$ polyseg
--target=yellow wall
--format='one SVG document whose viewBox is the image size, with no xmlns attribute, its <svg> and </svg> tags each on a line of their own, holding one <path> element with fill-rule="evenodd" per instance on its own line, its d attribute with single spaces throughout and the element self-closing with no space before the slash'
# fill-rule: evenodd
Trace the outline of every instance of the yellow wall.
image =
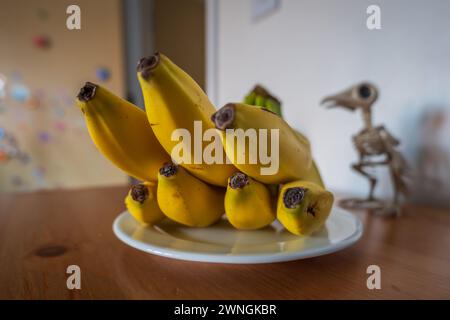
<svg viewBox="0 0 450 320">
<path fill-rule="evenodd" d="M 66 27 L 66 8 L 74 1 L 28 0 L 2 0 L 0 6 L 0 75 L 6 79 L 6 95 L 0 99 L 0 129 L 15 137 L 22 151 L 29 156 L 29 161 L 21 159 L 0 160 L 0 191 L 11 190 L 30 190 L 38 188 L 79 187 L 125 183 L 127 177 L 101 156 L 92 143 L 88 135 L 80 112 L 74 104 L 74 99 L 79 89 L 85 81 L 98 82 L 120 95 L 124 95 L 122 20 L 120 0 L 76 0 L 81 9 L 81 30 L 70 31 Z M 21 103 L 13 98 L 12 91 L 18 85 L 22 85 L 29 89 L 33 98 Z M 51 46 L 47 49 L 37 48 L 33 43 L 33 38 L 40 35 L 47 36 L 51 41 Z M 111 73 L 111 78 L 103 83 L 96 78 L 96 70 L 104 65 Z"/>
</svg>

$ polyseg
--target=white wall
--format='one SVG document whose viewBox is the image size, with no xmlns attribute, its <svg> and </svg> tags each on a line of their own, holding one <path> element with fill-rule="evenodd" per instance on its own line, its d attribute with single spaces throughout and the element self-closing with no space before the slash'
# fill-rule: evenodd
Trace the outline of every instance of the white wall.
<svg viewBox="0 0 450 320">
<path fill-rule="evenodd" d="M 367 182 L 349 169 L 349 164 L 357 159 L 350 137 L 362 127 L 361 115 L 339 110 L 327 110 L 319 106 L 320 99 L 325 95 L 333 93 L 363 80 L 371 80 L 381 89 L 381 95 L 374 108 L 374 123 L 384 123 L 391 132 L 403 141 L 402 149 L 409 156 L 411 163 L 418 138 L 417 126 L 422 113 L 428 108 L 441 107 L 449 109 L 450 103 L 450 1 L 423 1 L 397 0 L 393 1 L 341 0 L 318 1 L 310 0 L 282 0 L 278 11 L 257 22 L 251 20 L 251 0 L 218 0 L 218 54 L 216 103 L 220 106 L 231 101 L 238 101 L 255 83 L 260 82 L 279 96 L 284 103 L 284 114 L 290 124 L 306 133 L 312 141 L 313 151 L 328 186 L 336 191 L 366 194 L 368 189 Z M 381 6 L 382 30 L 370 32 L 366 27 L 366 7 L 375 3 Z M 381 172 L 383 178 L 377 191 L 385 196 L 390 190 L 390 184 L 385 172 Z M 439 143 L 449 151 L 450 128 L 447 123 Z"/>
</svg>

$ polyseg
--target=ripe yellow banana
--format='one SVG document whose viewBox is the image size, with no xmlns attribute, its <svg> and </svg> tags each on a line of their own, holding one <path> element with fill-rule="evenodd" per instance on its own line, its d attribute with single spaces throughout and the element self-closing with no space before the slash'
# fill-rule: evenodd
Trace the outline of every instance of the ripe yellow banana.
<svg viewBox="0 0 450 320">
<path fill-rule="evenodd" d="M 141 184 L 133 185 L 130 190 L 125 199 L 125 204 L 130 214 L 138 221 L 144 224 L 153 225 L 159 222 L 165 217 L 163 213 L 160 209 L 157 202 L 157 188 L 156 184 L 145 182 Z"/>
<path fill-rule="evenodd" d="M 319 170 L 313 158 L 312 164 L 310 170 L 308 170 L 307 174 L 301 179 L 312 182 L 320 186 L 320 187 L 325 188 L 325 185 L 322 178 Z"/>
<path fill-rule="evenodd" d="M 281 101 L 272 95 L 267 89 L 260 85 L 256 85 L 244 99 L 244 103 L 252 105 L 256 105 L 269 110 L 273 112 L 282 117 L 282 112 Z M 310 169 L 303 179 L 309 181 L 313 182 L 319 185 L 325 189 L 325 186 L 318 168 L 313 158 L 312 165 Z M 296 134 L 299 135 L 300 139 L 307 141 L 310 146 L 309 140 L 307 137 L 297 130 L 295 130 Z"/>
<path fill-rule="evenodd" d="M 283 185 L 279 195 L 277 207 L 277 218 L 287 230 L 297 235 L 309 235 L 314 232 L 319 230 L 324 224 L 330 213 L 334 199 L 333 194 L 314 183 L 307 181 L 301 181 L 299 180 Z"/>
<path fill-rule="evenodd" d="M 225 189 L 218 187 L 209 185 L 202 181 L 191 175 L 181 167 L 169 162 L 160 168 L 158 178 L 157 198 L 159 206 L 166 216 L 175 221 L 188 226 L 195 227 L 205 227 L 210 225 L 217 221 L 224 213 L 224 199 Z"/>
<path fill-rule="evenodd" d="M 314 159 L 312 159 L 312 164 L 309 170 L 308 171 L 302 179 L 308 181 L 312 182 L 317 184 L 323 188 L 325 188 L 325 185 L 322 178 L 318 167 Z M 297 130 L 294 130 L 299 137 L 303 141 L 307 141 L 307 142 L 310 147 L 310 142 L 308 138 L 303 134 Z"/>
<path fill-rule="evenodd" d="M 237 229 L 257 229 L 262 228 L 272 223 L 276 217 L 275 209 L 272 201 L 270 192 L 266 186 L 242 173 L 239 172 L 232 175 L 229 179 L 227 190 L 225 196 L 225 212 L 229 222 Z"/>
<path fill-rule="evenodd" d="M 312 164 L 311 155 L 309 144 L 306 140 L 297 135 L 293 129 L 281 118 L 277 115 L 263 108 L 239 103 L 230 103 L 221 108 L 213 115 L 212 119 L 221 136 L 228 157 L 240 171 L 261 182 L 268 184 L 277 184 L 300 179 L 306 175 L 310 169 Z M 260 160 L 258 155 L 253 154 L 254 158 L 258 158 L 257 163 L 252 164 L 249 157 L 251 150 L 248 139 L 232 139 L 234 142 L 227 141 L 226 129 L 242 129 L 245 131 L 249 129 L 255 129 L 257 142 L 256 145 L 259 150 L 263 145 L 267 145 L 268 154 L 274 155 L 271 149 L 272 129 L 278 129 L 279 137 L 278 141 L 279 145 L 279 155 L 278 159 L 279 163 L 278 171 L 274 174 L 262 174 L 261 168 L 266 167 Z M 260 141 L 259 136 L 260 129 L 267 129 L 267 141 Z M 245 161 L 239 159 L 243 149 L 246 155 Z"/>
<path fill-rule="evenodd" d="M 81 89 L 78 95 L 77 103 L 83 113 L 89 133 L 94 143 L 101 153 L 118 167 L 131 176 L 144 181 L 157 181 L 157 173 L 162 164 L 171 159 L 158 142 L 147 120 L 145 112 L 134 105 L 110 92 L 101 86 L 88 82 Z"/>
<path fill-rule="evenodd" d="M 210 120 L 211 115 L 216 111 L 204 92 L 189 75 L 162 54 L 157 54 L 141 59 L 138 65 L 138 77 L 144 98 L 147 116 L 156 136 L 166 151 L 171 154 L 174 147 L 181 142 L 172 141 L 171 137 L 175 129 L 186 129 L 191 135 L 191 141 L 200 134 L 202 138 L 205 130 L 214 128 Z M 238 170 L 232 164 L 226 163 L 226 156 L 224 152 L 222 164 L 205 164 L 202 158 L 195 161 L 194 148 L 190 141 L 183 141 L 182 143 L 187 147 L 183 150 L 190 150 L 191 163 L 184 163 L 174 155 L 173 160 L 178 163 L 195 176 L 211 184 L 225 187 L 229 176 Z M 202 132 L 194 132 L 194 121 L 201 121 L 202 127 Z M 201 156 L 209 142 L 201 141 Z"/>
</svg>

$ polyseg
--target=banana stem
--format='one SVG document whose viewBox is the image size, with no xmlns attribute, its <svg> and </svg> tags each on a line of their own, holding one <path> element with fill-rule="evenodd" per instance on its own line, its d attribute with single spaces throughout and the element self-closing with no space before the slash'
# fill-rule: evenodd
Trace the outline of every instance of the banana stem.
<svg viewBox="0 0 450 320">
<path fill-rule="evenodd" d="M 145 185 L 141 184 L 136 184 L 138 185 L 133 185 L 131 188 L 131 196 L 133 200 L 138 202 L 142 204 L 148 197 L 149 196 L 149 192 L 147 187 Z"/>
<path fill-rule="evenodd" d="M 304 197 L 307 190 L 307 189 L 299 187 L 293 187 L 295 188 L 290 188 L 286 190 L 283 196 L 283 202 L 286 208 L 292 209 L 297 207 L 302 201 Z"/>
<path fill-rule="evenodd" d="M 211 119 L 215 124 L 216 128 L 220 130 L 224 130 L 230 128 L 234 121 L 235 112 L 235 108 L 234 104 L 230 103 L 224 106 L 212 115 Z"/>
<path fill-rule="evenodd" d="M 229 186 L 233 189 L 241 189 L 245 187 L 245 186 L 249 184 L 249 180 L 248 176 L 242 173 L 238 172 L 237 172 L 230 177 Z"/>
<path fill-rule="evenodd" d="M 89 101 L 95 97 L 96 90 L 98 86 L 95 84 L 90 82 L 86 82 L 84 86 L 80 89 L 79 93 L 77 96 L 78 100 L 82 102 L 87 102 Z"/>
<path fill-rule="evenodd" d="M 157 52 L 151 56 L 148 56 L 141 59 L 140 60 L 137 67 L 137 71 L 141 73 L 142 78 L 146 80 L 148 80 L 152 70 L 156 68 L 159 64 L 160 60 L 160 54 Z"/>
<path fill-rule="evenodd" d="M 263 98 L 272 100 L 275 104 L 280 105 L 281 105 L 281 102 L 275 97 L 269 93 L 269 91 L 260 85 L 256 85 L 254 89 L 252 91 L 258 96 L 262 96 Z"/>
<path fill-rule="evenodd" d="M 175 164 L 171 163 L 166 163 L 159 169 L 159 173 L 164 176 L 166 177 L 170 177 L 176 174 L 177 170 L 177 166 Z"/>
</svg>

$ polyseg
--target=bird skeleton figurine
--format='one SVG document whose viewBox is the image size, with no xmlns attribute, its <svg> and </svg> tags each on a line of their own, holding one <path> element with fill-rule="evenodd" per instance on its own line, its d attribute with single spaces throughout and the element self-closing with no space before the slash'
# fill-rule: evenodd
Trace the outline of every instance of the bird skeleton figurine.
<svg viewBox="0 0 450 320">
<path fill-rule="evenodd" d="M 351 111 L 360 110 L 363 118 L 364 126 L 362 130 L 353 136 L 353 142 L 359 154 L 359 160 L 351 167 L 369 180 L 370 186 L 369 194 L 367 199 L 347 199 L 340 202 L 344 206 L 354 208 L 369 208 L 378 210 L 385 209 L 393 210 L 396 214 L 400 214 L 399 199 L 400 194 L 406 195 L 407 191 L 406 179 L 407 173 L 407 164 L 402 154 L 395 148 L 400 144 L 399 140 L 392 136 L 386 128 L 382 125 L 374 126 L 372 122 L 372 106 L 376 101 L 378 97 L 378 90 L 373 84 L 364 82 L 354 86 L 340 93 L 326 97 L 320 102 L 330 108 L 337 107 L 341 107 Z M 386 208 L 387 204 L 374 198 L 374 191 L 377 183 L 377 179 L 370 171 L 370 169 L 379 166 L 388 166 L 394 189 L 394 195 L 391 207 Z"/>
</svg>

